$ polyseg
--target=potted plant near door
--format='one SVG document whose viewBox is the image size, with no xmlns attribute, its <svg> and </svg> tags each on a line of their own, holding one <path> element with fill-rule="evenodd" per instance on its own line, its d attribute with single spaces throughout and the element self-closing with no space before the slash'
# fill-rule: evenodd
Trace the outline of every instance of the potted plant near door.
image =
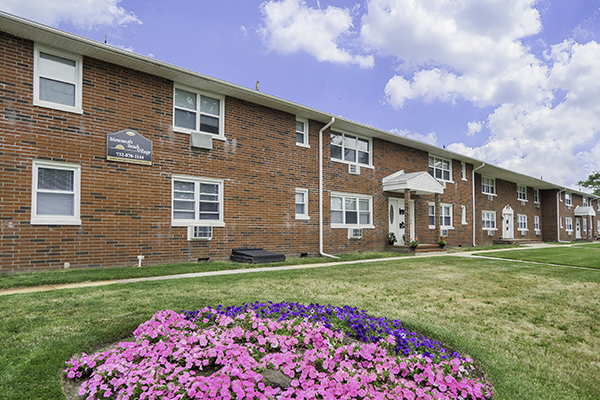
<svg viewBox="0 0 600 400">
<path fill-rule="evenodd" d="M 397 242 L 397 239 L 394 233 L 393 232 L 389 232 L 386 236 L 387 240 L 389 245 L 395 245 L 393 244 Z"/>
<path fill-rule="evenodd" d="M 415 250 L 418 246 L 419 245 L 418 240 L 417 238 L 413 238 L 415 239 L 411 239 L 409 245 L 412 250 Z"/>
<path fill-rule="evenodd" d="M 440 241 L 439 239 L 438 243 L 441 249 L 445 248 L 447 242 L 446 241 L 444 237 L 440 237 Z"/>
</svg>

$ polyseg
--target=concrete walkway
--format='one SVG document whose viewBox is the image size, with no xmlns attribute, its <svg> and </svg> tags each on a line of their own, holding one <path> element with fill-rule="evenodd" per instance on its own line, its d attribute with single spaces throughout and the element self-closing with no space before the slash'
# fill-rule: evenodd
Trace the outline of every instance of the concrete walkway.
<svg viewBox="0 0 600 400">
<path fill-rule="evenodd" d="M 494 250 L 476 250 L 460 252 L 426 253 L 419 253 L 409 257 L 405 256 L 376 259 L 359 260 L 340 262 L 328 262 L 313 264 L 304 264 L 288 266 L 280 266 L 238 269 L 230 270 L 212 271 L 193 273 L 147 277 L 106 281 L 84 282 L 68 284 L 62 284 L 32 287 L 0 290 L 0 296 L 5 295 L 25 293 L 30 293 L 54 290 L 90 287 L 149 281 L 167 280 L 187 278 L 197 278 L 220 275 L 227 275 L 288 270 L 319 268 L 333 266 L 357 264 L 384 261 L 389 261 L 400 260 L 407 261 L 414 258 L 450 256 L 484 258 L 492 258 L 480 255 L 476 255 L 473 253 L 488 253 L 509 250 L 511 249 L 496 249 Z M 571 244 L 557 245 L 542 243 L 536 244 L 527 244 L 518 249 L 553 247 L 566 247 L 577 246 Z M 528 261 L 512 260 L 516 262 L 532 262 Z"/>
</svg>

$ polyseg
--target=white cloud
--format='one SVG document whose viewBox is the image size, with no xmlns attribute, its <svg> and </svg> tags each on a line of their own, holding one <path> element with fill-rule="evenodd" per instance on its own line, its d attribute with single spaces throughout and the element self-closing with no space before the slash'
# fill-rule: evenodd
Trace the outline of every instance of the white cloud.
<svg viewBox="0 0 600 400">
<path fill-rule="evenodd" d="M 70 23 L 78 28 L 83 29 L 90 29 L 104 25 L 125 25 L 133 23 L 141 24 L 141 22 L 134 13 L 119 6 L 120 0 L 4 0 L 0 0 L 0 9 L 11 14 L 17 15 L 44 24 L 57 27 L 62 22 Z"/>
<path fill-rule="evenodd" d="M 320 61 L 326 61 L 344 64 L 356 64 L 363 68 L 372 68 L 374 64 L 374 59 L 372 55 L 353 54 L 349 51 L 340 47 L 338 43 L 352 34 L 353 25 L 351 9 L 328 6 L 325 10 L 308 7 L 304 1 L 298 0 L 281 0 L 261 3 L 261 9 L 264 19 L 264 25 L 259 31 L 268 47 L 272 50 L 287 54 L 303 51 L 315 57 Z"/>
<path fill-rule="evenodd" d="M 436 145 L 438 140 L 437 135 L 433 132 L 426 134 L 421 134 L 417 132 L 406 130 L 391 129 L 391 132 L 398 135 L 417 140 L 421 142 L 427 143 L 432 145 Z"/>
<path fill-rule="evenodd" d="M 467 136 L 474 136 L 474 135 L 482 130 L 484 123 L 483 121 L 472 121 L 467 123 L 467 129 L 468 127 Z"/>
</svg>

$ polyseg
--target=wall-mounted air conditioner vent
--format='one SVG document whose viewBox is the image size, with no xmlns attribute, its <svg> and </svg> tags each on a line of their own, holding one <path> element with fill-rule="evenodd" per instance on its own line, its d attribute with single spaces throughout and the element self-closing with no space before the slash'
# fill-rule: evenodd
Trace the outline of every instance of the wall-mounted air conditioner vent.
<svg viewBox="0 0 600 400">
<path fill-rule="evenodd" d="M 447 237 L 448 235 L 448 229 L 441 229 L 441 236 L 443 237 Z"/>
<path fill-rule="evenodd" d="M 356 164 L 349 164 L 349 173 L 352 174 L 356 175 L 360 175 L 360 166 Z"/>
<path fill-rule="evenodd" d="M 188 227 L 188 240 L 212 240 L 212 227 L 208 226 L 201 226 L 193 225 Z"/>
<path fill-rule="evenodd" d="M 351 239 L 362 239 L 363 233 L 363 229 L 361 228 L 349 228 L 348 231 L 348 238 Z"/>
<path fill-rule="evenodd" d="M 494 233 L 496 233 L 492 230 L 488 230 L 488 236 L 494 236 Z"/>
<path fill-rule="evenodd" d="M 492 195 L 488 195 L 488 201 L 493 201 L 494 196 Z"/>
</svg>

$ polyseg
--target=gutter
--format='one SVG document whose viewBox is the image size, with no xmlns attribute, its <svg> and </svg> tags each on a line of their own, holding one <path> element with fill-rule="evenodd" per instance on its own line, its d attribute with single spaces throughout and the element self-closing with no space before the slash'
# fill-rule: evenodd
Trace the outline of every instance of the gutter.
<svg viewBox="0 0 600 400">
<path fill-rule="evenodd" d="M 335 117 L 332 116 L 330 122 L 326 124 L 323 128 L 319 130 L 319 255 L 331 258 L 339 259 L 339 257 L 324 253 L 323 246 L 323 241 L 324 237 L 323 232 L 323 132 L 333 125 L 335 121 Z"/>
<path fill-rule="evenodd" d="M 473 247 L 476 247 L 476 216 L 475 185 L 475 171 L 485 166 L 487 164 L 485 163 L 484 163 L 478 167 L 473 169 L 472 172 L 472 202 L 473 212 L 472 210 L 473 218 L 473 223 L 472 221 L 473 227 Z"/>
</svg>

